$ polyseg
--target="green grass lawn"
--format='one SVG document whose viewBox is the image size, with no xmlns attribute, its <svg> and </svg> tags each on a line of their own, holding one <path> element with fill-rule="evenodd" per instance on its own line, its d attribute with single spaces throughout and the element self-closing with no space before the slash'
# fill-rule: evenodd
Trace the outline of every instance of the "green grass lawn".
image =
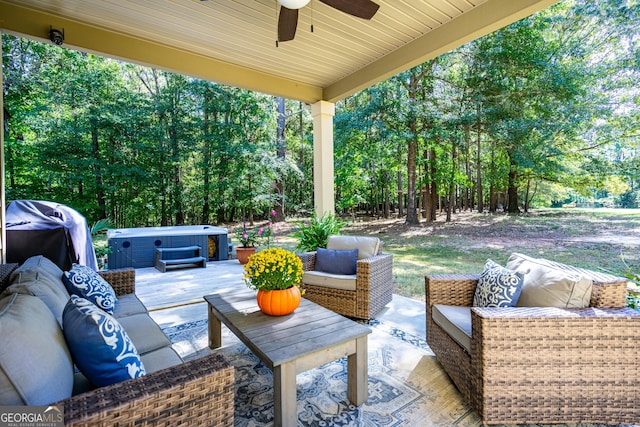
<svg viewBox="0 0 640 427">
<path fill-rule="evenodd" d="M 402 220 L 351 223 L 344 229 L 344 233 L 378 235 L 385 243 L 385 251 L 394 254 L 394 277 L 397 293 L 411 298 L 424 300 L 424 276 L 428 274 L 451 273 L 481 273 L 488 258 L 504 265 L 512 252 L 519 252 L 536 257 L 542 257 L 580 267 L 611 272 L 617 275 L 624 275 L 629 265 L 636 272 L 640 271 L 640 210 L 583 210 L 549 209 L 518 215 L 465 213 L 455 215 L 451 224 L 439 220 L 432 224 L 423 223 L 414 227 L 405 226 Z"/>
</svg>

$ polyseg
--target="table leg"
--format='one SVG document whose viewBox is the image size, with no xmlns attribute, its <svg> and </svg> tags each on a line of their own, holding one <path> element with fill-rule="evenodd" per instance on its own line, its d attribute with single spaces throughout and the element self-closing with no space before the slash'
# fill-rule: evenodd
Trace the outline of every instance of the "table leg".
<svg viewBox="0 0 640 427">
<path fill-rule="evenodd" d="M 273 372 L 274 392 L 274 427 L 292 427 L 297 425 L 296 382 L 296 371 L 295 362 L 288 362 L 274 368 Z"/>
<path fill-rule="evenodd" d="M 368 400 L 368 345 L 367 336 L 356 339 L 356 352 L 348 356 L 348 362 L 347 366 L 348 372 L 348 398 L 351 403 L 358 406 L 364 403 Z"/>
<path fill-rule="evenodd" d="M 212 349 L 220 348 L 222 346 L 221 327 L 221 323 L 219 319 L 214 315 L 211 304 L 208 304 L 208 327 L 209 347 Z"/>
</svg>

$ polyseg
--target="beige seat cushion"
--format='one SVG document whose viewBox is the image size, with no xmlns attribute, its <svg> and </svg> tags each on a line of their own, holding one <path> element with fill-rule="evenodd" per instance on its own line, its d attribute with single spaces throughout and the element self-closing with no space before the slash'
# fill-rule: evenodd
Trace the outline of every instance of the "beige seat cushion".
<svg viewBox="0 0 640 427">
<path fill-rule="evenodd" d="M 135 294 L 127 294 L 119 296 L 114 309 L 113 318 L 119 319 L 133 315 L 139 314 L 143 314 L 147 313 L 147 309 L 144 305 Z"/>
<path fill-rule="evenodd" d="M 316 271 L 307 271 L 303 273 L 302 281 L 303 287 L 306 284 L 337 289 L 356 291 L 356 275 L 339 275 Z"/>
<path fill-rule="evenodd" d="M 472 332 L 471 317 L 471 308 L 469 307 L 442 305 L 435 304 L 432 308 L 432 317 L 434 322 L 438 325 L 455 341 L 469 353 L 471 352 L 471 336 Z"/>
<path fill-rule="evenodd" d="M 117 319 L 133 343 L 140 356 L 163 347 L 172 345 L 170 341 L 160 328 L 148 314 L 137 314 Z"/>
<path fill-rule="evenodd" d="M 167 346 L 141 355 L 141 359 L 144 365 L 147 374 L 178 365 L 182 364 L 183 360 L 171 346 Z"/>
<path fill-rule="evenodd" d="M 589 306 L 592 289 L 592 280 L 568 268 L 563 268 L 562 264 L 550 262 L 544 259 L 533 258 L 517 253 L 512 253 L 505 268 L 525 274 L 521 293 L 516 306 L 523 307 L 548 307 L 581 308 Z"/>
<path fill-rule="evenodd" d="M 381 242 L 377 237 L 361 236 L 329 235 L 326 249 L 335 250 L 341 250 L 358 249 L 358 259 L 362 259 L 377 255 L 379 251 Z"/>
<path fill-rule="evenodd" d="M 62 330 L 51 312 L 41 300 L 35 296 L 20 294 L 13 294 L 0 300 L 0 336 L 2 340 L 0 347 L 0 401 L 2 405 L 47 405 L 71 396 L 74 378 L 72 358 L 68 350 Z"/>
</svg>

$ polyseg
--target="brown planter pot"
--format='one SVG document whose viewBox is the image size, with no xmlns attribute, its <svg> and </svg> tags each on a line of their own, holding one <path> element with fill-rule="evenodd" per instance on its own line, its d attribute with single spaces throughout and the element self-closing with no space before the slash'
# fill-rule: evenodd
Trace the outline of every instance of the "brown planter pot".
<svg viewBox="0 0 640 427">
<path fill-rule="evenodd" d="M 248 262 L 248 258 L 255 253 L 256 249 L 255 247 L 250 247 L 246 248 L 242 247 L 238 247 L 237 246 L 236 251 L 237 258 L 240 263 L 244 265 Z"/>
</svg>

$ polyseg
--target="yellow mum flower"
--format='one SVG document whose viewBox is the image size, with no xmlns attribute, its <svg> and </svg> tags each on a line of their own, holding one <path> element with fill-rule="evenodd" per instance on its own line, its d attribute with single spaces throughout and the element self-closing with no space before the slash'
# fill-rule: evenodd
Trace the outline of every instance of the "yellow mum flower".
<svg viewBox="0 0 640 427">
<path fill-rule="evenodd" d="M 279 248 L 269 248 L 256 253 L 250 257 L 248 262 L 244 267 L 244 280 L 248 287 L 257 290 L 261 289 L 265 290 L 286 289 L 294 285 L 299 286 L 303 271 L 302 260 L 292 252 Z"/>
</svg>

